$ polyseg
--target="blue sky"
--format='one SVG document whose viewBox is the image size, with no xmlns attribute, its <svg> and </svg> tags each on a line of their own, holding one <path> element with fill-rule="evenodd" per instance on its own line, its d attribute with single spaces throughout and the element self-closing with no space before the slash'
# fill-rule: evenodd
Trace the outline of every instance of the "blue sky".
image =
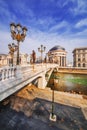
<svg viewBox="0 0 87 130">
<path fill-rule="evenodd" d="M 42 44 L 47 47 L 46 52 L 54 46 L 59 45 L 65 48 L 67 52 L 67 62 L 71 62 L 72 60 L 72 52 L 74 48 L 79 47 L 87 47 L 87 0 L 12 0 L 0 0 L 0 53 L 8 53 L 8 44 L 13 42 L 16 43 L 16 41 L 13 41 L 11 37 L 10 30 L 10 26 L 9 26 L 11 22 L 18 23 L 22 25 L 27 27 L 28 29 L 27 35 L 23 43 L 20 43 L 20 52 L 29 54 L 31 53 L 33 49 L 37 52 L 37 56 L 39 56 L 40 55 L 37 49 Z"/>
</svg>

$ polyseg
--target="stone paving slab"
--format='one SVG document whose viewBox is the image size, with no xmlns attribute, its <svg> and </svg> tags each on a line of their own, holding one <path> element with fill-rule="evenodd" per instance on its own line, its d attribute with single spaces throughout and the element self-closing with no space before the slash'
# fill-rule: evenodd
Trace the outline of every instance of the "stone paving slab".
<svg viewBox="0 0 87 130">
<path fill-rule="evenodd" d="M 83 108 L 82 107 L 82 111 L 86 120 L 87 120 L 87 107 Z"/>
<path fill-rule="evenodd" d="M 56 103 L 54 105 L 54 113 L 55 113 L 57 117 L 57 121 L 55 122 L 49 120 L 49 116 L 51 112 L 51 109 L 52 103 L 49 101 L 38 98 L 33 99 L 35 100 L 29 101 L 29 100 L 17 97 L 14 97 L 14 99 L 15 101 L 13 106 L 9 105 L 1 108 L 0 115 L 0 129 L 3 130 L 87 130 L 87 121 L 86 121 L 80 108 L 69 107 L 69 106 Z M 21 107 L 20 105 L 21 103 Z"/>
<path fill-rule="evenodd" d="M 56 101 L 54 104 L 54 115 L 55 113 L 57 118 L 56 122 L 49 120 L 50 114 L 52 111 L 52 103 L 51 98 L 52 94 L 50 90 L 50 93 L 49 90 L 41 90 L 33 87 L 27 86 L 29 87 L 25 88 L 18 93 L 11 97 L 10 104 L 7 105 L 9 106 L 2 106 L 0 109 L 0 129 L 3 130 L 87 130 L 87 120 L 86 120 L 82 111 L 81 107 L 75 107 L 72 105 L 70 105 L 69 107 L 70 101 L 69 104 L 61 103 L 63 102 L 59 103 L 57 100 L 58 98 L 60 100 L 62 96 L 59 98 L 59 96 L 54 98 L 56 98 Z M 65 100 L 68 99 L 67 97 Z M 57 96 L 56 94 L 55 96 Z"/>
</svg>

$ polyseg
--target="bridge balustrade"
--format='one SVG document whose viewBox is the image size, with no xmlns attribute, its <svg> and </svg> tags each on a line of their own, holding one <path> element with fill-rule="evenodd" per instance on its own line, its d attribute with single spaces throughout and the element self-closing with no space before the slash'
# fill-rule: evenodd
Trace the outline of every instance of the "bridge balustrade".
<svg viewBox="0 0 87 130">
<path fill-rule="evenodd" d="M 1 68 L 0 71 L 0 81 L 2 81 L 6 80 L 10 78 L 12 78 L 16 76 L 16 67 L 9 67 L 5 68 Z"/>
<path fill-rule="evenodd" d="M 37 64 L 35 65 L 21 66 L 21 74 L 26 77 L 26 76 L 31 75 L 32 72 L 32 75 L 34 71 L 35 72 L 38 71 L 36 72 L 42 71 L 48 68 L 51 68 L 51 65 L 53 68 L 53 65 L 49 64 Z M 0 81 L 4 81 L 8 79 L 16 77 L 16 76 L 20 74 L 17 74 L 20 72 L 18 71 L 20 67 L 18 68 L 15 66 L 11 67 L 4 67 L 0 68 Z"/>
</svg>

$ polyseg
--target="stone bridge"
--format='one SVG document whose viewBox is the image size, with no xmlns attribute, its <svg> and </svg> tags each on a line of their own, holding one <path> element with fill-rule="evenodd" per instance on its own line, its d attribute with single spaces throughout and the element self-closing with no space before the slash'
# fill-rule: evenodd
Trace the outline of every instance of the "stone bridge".
<svg viewBox="0 0 87 130">
<path fill-rule="evenodd" d="M 47 74 L 45 73 L 49 73 L 49 78 L 51 74 L 54 69 L 54 68 L 58 68 L 58 65 L 56 64 L 32 64 L 34 65 L 20 66 L 8 67 L 0 68 L 0 101 L 4 100 L 6 98 L 14 93 L 18 91 L 25 86 L 35 80 L 37 80 L 38 87 L 43 89 L 45 88 L 47 83 L 45 75 Z"/>
</svg>

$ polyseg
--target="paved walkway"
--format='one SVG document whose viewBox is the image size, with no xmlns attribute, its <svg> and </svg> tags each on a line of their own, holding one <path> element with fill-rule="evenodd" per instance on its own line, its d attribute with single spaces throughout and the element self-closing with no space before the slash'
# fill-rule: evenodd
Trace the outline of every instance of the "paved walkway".
<svg viewBox="0 0 87 130">
<path fill-rule="evenodd" d="M 55 111 L 54 109 L 56 116 L 57 114 L 57 121 L 55 122 L 50 121 L 49 119 L 49 115 L 51 111 L 51 102 L 37 98 L 31 101 L 25 100 L 21 98 L 15 97 L 15 101 L 16 105 L 15 103 L 13 107 L 14 108 L 18 110 L 14 110 L 12 109 L 8 106 L 5 108 L 1 110 L 0 115 L 0 129 L 3 130 L 87 130 L 87 122 L 84 117 L 82 113 L 80 108 L 68 107 L 70 106 L 63 105 L 56 103 L 55 104 Z"/>
<path fill-rule="evenodd" d="M 87 120 L 87 96 L 85 96 L 77 94 L 73 94 L 65 92 L 54 91 L 54 100 L 57 104 L 58 103 L 74 107 L 79 108 L 81 108 L 82 111 L 86 120 Z M 52 101 L 52 90 L 49 89 L 51 88 L 47 88 L 43 90 L 44 89 L 39 89 L 33 86 L 27 86 L 27 88 L 24 88 L 23 91 L 19 92 L 18 95 L 19 96 L 24 98 L 33 99 L 37 97 L 43 99 L 50 101 Z M 27 92 L 26 90 L 28 89 L 29 91 Z"/>
<path fill-rule="evenodd" d="M 40 90 L 36 88 L 28 86 L 27 88 L 24 88 L 24 90 L 16 94 L 15 96 L 11 97 L 11 102 L 8 106 L 0 108 L 0 129 L 3 130 L 87 130 L 87 121 L 84 116 L 82 112 L 81 108 L 75 107 L 58 103 L 55 103 L 54 106 L 54 113 L 55 113 L 57 117 L 57 121 L 55 122 L 53 122 L 49 120 L 49 116 L 51 112 L 52 106 L 52 102 L 47 99 L 42 99 L 43 98 L 46 96 L 47 97 L 49 97 L 49 91 L 47 96 L 47 92 L 43 90 Z M 42 95 L 42 98 L 41 97 Z"/>
</svg>

